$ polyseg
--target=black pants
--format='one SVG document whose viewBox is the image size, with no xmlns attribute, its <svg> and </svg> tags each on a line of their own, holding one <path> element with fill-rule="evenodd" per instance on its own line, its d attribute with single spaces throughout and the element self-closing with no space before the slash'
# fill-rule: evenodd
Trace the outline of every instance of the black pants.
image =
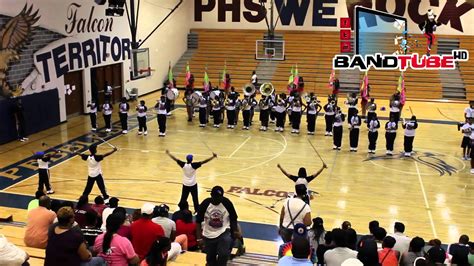
<svg viewBox="0 0 474 266">
<path fill-rule="evenodd" d="M 375 113 L 376 112 L 367 112 L 367 123 L 369 123 L 372 119 L 373 117 L 374 119 Z"/>
<path fill-rule="evenodd" d="M 358 128 L 353 128 L 352 130 L 351 128 L 349 135 L 350 143 L 350 147 L 352 148 L 356 148 L 358 147 L 359 137 L 360 129 Z"/>
<path fill-rule="evenodd" d="M 286 116 L 286 112 L 276 112 L 276 127 L 279 127 L 284 128 L 285 120 Z"/>
<path fill-rule="evenodd" d="M 357 108 L 348 108 L 348 123 L 350 123 L 352 117 L 356 115 L 357 113 Z"/>
<path fill-rule="evenodd" d="M 44 191 L 44 188 L 45 186 L 47 191 L 51 190 L 51 187 L 49 179 L 50 179 L 49 170 L 47 169 L 38 169 L 39 180 L 38 187 L 38 191 Z"/>
<path fill-rule="evenodd" d="M 144 117 L 137 117 L 139 126 L 139 132 L 143 131 L 147 131 L 146 118 L 146 116 L 142 116 Z"/>
<path fill-rule="evenodd" d="M 97 114 L 95 113 L 89 113 L 91 125 L 92 128 L 95 129 L 97 128 Z"/>
<path fill-rule="evenodd" d="M 217 110 L 212 110 L 213 115 L 214 125 L 220 125 L 221 123 L 221 118 L 222 114 L 221 113 L 221 109 Z"/>
<path fill-rule="evenodd" d="M 370 150 L 376 150 L 376 144 L 378 137 L 378 131 L 372 132 L 369 131 L 368 134 L 369 143 L 368 148 Z"/>
<path fill-rule="evenodd" d="M 161 133 L 165 133 L 166 131 L 166 118 L 167 120 L 166 114 L 158 114 L 157 117 L 158 124 L 159 128 L 159 132 Z"/>
<path fill-rule="evenodd" d="M 228 125 L 235 125 L 235 116 L 236 110 L 227 110 L 226 112 L 228 123 Z"/>
<path fill-rule="evenodd" d="M 200 107 L 199 110 L 199 118 L 200 124 L 207 124 L 207 107 Z"/>
<path fill-rule="evenodd" d="M 333 127 L 334 119 L 335 116 L 333 115 L 325 115 L 326 130 L 324 131 L 329 132 L 331 132 Z"/>
<path fill-rule="evenodd" d="M 259 119 L 260 117 L 261 126 L 266 127 L 268 127 L 269 119 L 269 109 L 264 109 L 260 110 L 260 115 Z"/>
<path fill-rule="evenodd" d="M 212 239 L 204 238 L 204 244 L 205 246 L 204 251 L 206 254 L 206 261 L 208 266 L 226 266 L 231 253 L 232 241 L 230 230 L 226 230 L 226 231 L 217 237 Z"/>
<path fill-rule="evenodd" d="M 197 184 L 193 186 L 187 186 L 183 185 L 182 188 L 182 190 L 180 202 L 184 202 L 185 200 L 187 203 L 187 199 L 189 195 L 190 192 L 192 197 L 195 212 L 197 212 L 199 208 L 198 192 L 198 188 Z"/>
<path fill-rule="evenodd" d="M 109 195 L 107 193 L 102 175 L 100 173 L 99 175 L 95 177 L 90 177 L 89 175 L 86 186 L 84 190 L 83 195 L 88 196 L 92 190 L 93 187 L 95 182 L 97 182 L 97 184 L 102 194 L 104 199 L 110 198 L 109 197 Z"/>
<path fill-rule="evenodd" d="M 25 122 L 24 118 L 20 118 L 22 119 L 18 119 L 17 124 L 18 122 L 18 126 L 17 131 L 19 139 L 21 139 L 25 137 L 26 137 L 25 128 Z"/>
<path fill-rule="evenodd" d="M 390 133 L 386 132 L 385 134 L 386 144 L 386 149 L 389 151 L 393 151 L 395 138 L 396 138 L 396 133 Z"/>
<path fill-rule="evenodd" d="M 103 115 L 105 123 L 107 129 L 111 129 L 112 128 L 111 125 L 111 115 Z"/>
<path fill-rule="evenodd" d="M 278 114 L 274 111 L 271 111 L 270 114 L 270 118 L 271 120 L 275 120 L 276 118 L 276 114 Z"/>
<path fill-rule="evenodd" d="M 394 119 L 394 122 L 397 123 L 398 123 L 398 122 L 400 118 L 400 112 L 390 112 L 390 113 L 389 117 Z"/>
<path fill-rule="evenodd" d="M 250 125 L 252 125 L 254 115 L 255 109 L 254 111 L 254 107 L 251 107 L 250 114 Z"/>
<path fill-rule="evenodd" d="M 243 110 L 242 115 L 243 113 L 243 125 L 244 127 L 248 127 L 250 126 L 251 110 Z"/>
<path fill-rule="evenodd" d="M 128 114 L 126 113 L 122 113 L 120 112 L 119 114 L 121 125 L 122 130 L 128 130 L 128 124 L 127 122 L 128 118 Z"/>
<path fill-rule="evenodd" d="M 292 114 L 292 128 L 296 130 L 299 130 L 301 121 L 301 112 L 297 112 L 293 111 Z"/>
<path fill-rule="evenodd" d="M 333 129 L 333 142 L 334 146 L 339 147 L 341 147 L 342 141 L 343 131 L 343 127 L 341 126 L 334 126 Z"/>
<path fill-rule="evenodd" d="M 316 119 L 316 114 L 307 114 L 307 131 L 309 132 L 313 132 L 315 131 Z"/>
<path fill-rule="evenodd" d="M 174 101 L 172 101 L 167 98 L 165 101 L 165 105 L 167 113 L 168 113 L 172 110 L 174 109 Z"/>
<path fill-rule="evenodd" d="M 413 147 L 414 137 L 404 136 L 404 151 L 407 152 L 411 152 L 413 151 Z"/>
<path fill-rule="evenodd" d="M 239 119 L 240 109 L 236 109 L 234 125 L 237 125 Z"/>
<path fill-rule="evenodd" d="M 192 121 L 194 111 L 194 107 L 191 105 L 192 106 L 186 105 L 186 108 L 188 116 L 188 121 Z"/>
</svg>

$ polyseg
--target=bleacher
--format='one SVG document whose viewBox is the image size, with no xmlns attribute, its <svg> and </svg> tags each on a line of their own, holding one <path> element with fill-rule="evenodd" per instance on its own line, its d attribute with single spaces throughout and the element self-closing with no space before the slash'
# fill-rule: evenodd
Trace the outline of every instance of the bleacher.
<svg viewBox="0 0 474 266">
<path fill-rule="evenodd" d="M 459 66 L 462 77 L 465 85 L 466 91 L 466 97 L 469 101 L 474 99 L 474 63 L 472 59 L 466 62 L 460 62 Z M 465 49 L 469 51 L 474 51 L 474 39 L 470 36 L 451 36 L 460 40 L 460 49 Z"/>
</svg>

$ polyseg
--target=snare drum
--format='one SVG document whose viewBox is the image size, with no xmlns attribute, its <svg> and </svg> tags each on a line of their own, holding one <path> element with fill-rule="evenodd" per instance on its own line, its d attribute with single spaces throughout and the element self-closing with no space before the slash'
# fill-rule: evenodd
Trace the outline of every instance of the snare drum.
<svg viewBox="0 0 474 266">
<path fill-rule="evenodd" d="M 198 106 L 202 96 L 202 93 L 198 91 L 196 91 L 192 93 L 190 97 L 191 99 L 192 106 L 196 107 Z"/>
<path fill-rule="evenodd" d="M 166 93 L 166 96 L 168 100 L 173 101 L 177 99 L 179 95 L 179 93 L 178 89 L 174 88 L 170 89 L 168 89 Z"/>
</svg>

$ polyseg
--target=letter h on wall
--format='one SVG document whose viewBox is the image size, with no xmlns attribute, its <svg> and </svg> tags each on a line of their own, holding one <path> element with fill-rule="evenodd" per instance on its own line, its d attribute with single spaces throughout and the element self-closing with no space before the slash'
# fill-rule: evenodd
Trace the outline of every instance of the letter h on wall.
<svg viewBox="0 0 474 266">
<path fill-rule="evenodd" d="M 343 53 L 347 53 L 351 52 L 352 48 L 351 39 L 351 23 L 350 18 L 340 18 L 340 52 Z"/>
</svg>

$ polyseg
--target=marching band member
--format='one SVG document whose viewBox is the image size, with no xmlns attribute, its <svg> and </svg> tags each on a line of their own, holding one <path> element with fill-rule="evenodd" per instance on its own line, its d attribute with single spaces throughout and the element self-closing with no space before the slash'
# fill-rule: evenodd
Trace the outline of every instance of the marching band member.
<svg viewBox="0 0 474 266">
<path fill-rule="evenodd" d="M 353 152 L 357 152 L 359 139 L 360 128 L 361 122 L 361 118 L 358 114 L 358 110 L 349 122 L 350 128 L 349 126 L 350 133 L 349 131 L 350 147 L 350 151 Z"/>
<path fill-rule="evenodd" d="M 138 135 L 141 135 L 143 131 L 144 136 L 148 135 L 147 130 L 147 123 L 146 125 L 147 119 L 147 108 L 145 105 L 145 101 L 143 100 L 141 100 L 139 105 L 136 108 L 137 114 L 137 118 L 139 126 Z"/>
<path fill-rule="evenodd" d="M 305 105 L 301 102 L 301 98 L 299 97 L 295 97 L 291 105 L 291 113 L 292 125 L 292 129 L 291 133 L 294 133 L 299 134 L 299 130 L 301 121 L 301 116 L 303 111 L 303 107 L 305 107 Z"/>
<path fill-rule="evenodd" d="M 270 123 L 274 124 L 276 120 L 276 113 L 273 107 L 277 104 L 277 96 L 275 92 L 273 92 L 270 96 L 270 106 L 271 104 L 272 108 L 270 108 Z"/>
<path fill-rule="evenodd" d="M 129 108 L 130 108 L 126 98 L 124 97 L 122 97 L 121 102 L 119 105 L 119 115 L 123 134 L 127 134 L 128 132 L 128 114 Z"/>
<path fill-rule="evenodd" d="M 390 117 L 392 117 L 394 118 L 394 122 L 398 123 L 398 122 L 400 119 L 400 97 L 398 93 L 395 94 L 391 96 L 389 107 L 390 105 Z"/>
<path fill-rule="evenodd" d="M 405 120 L 402 125 L 402 126 L 405 130 L 404 135 L 404 156 L 409 157 L 410 157 L 413 150 L 413 145 L 415 134 L 415 132 L 418 126 L 416 116 L 413 115 L 410 120 L 410 121 L 406 122 Z"/>
<path fill-rule="evenodd" d="M 271 107 L 271 98 L 264 95 L 262 95 L 262 97 L 259 103 L 260 113 L 260 120 L 261 124 L 260 131 L 267 131 L 269 120 L 269 114 Z"/>
<path fill-rule="evenodd" d="M 469 101 L 469 106 L 465 108 L 464 113 L 464 115 L 465 119 L 472 118 L 474 118 L 474 101 Z"/>
<path fill-rule="evenodd" d="M 386 123 L 385 127 L 386 131 L 385 135 L 386 143 L 386 154 L 389 155 L 393 155 L 394 141 L 395 143 L 396 134 L 398 127 L 398 123 L 395 122 L 394 117 L 391 117 L 389 121 Z"/>
<path fill-rule="evenodd" d="M 167 97 L 165 97 L 167 116 L 171 116 L 172 115 L 171 111 L 174 110 L 175 100 L 175 99 L 172 100 Z M 172 90 L 173 88 L 173 84 L 176 84 L 176 79 L 175 81 L 174 78 L 172 83 L 168 81 L 166 82 L 166 86 L 165 95 L 167 95 L 168 91 Z"/>
<path fill-rule="evenodd" d="M 192 100 L 191 96 L 194 92 L 194 89 L 190 86 L 188 85 L 185 90 L 183 101 L 185 103 L 188 117 L 188 122 L 191 122 L 193 117 L 194 111 L 194 104 Z"/>
<path fill-rule="evenodd" d="M 348 96 L 346 102 L 345 102 L 348 106 L 348 124 L 353 116 L 356 114 L 358 100 L 357 93 L 354 92 L 349 95 Z"/>
<path fill-rule="evenodd" d="M 251 108 L 257 104 L 254 98 L 251 97 L 247 95 L 245 95 L 243 100 L 242 101 L 242 105 L 241 107 L 243 111 L 242 110 L 243 118 L 243 130 L 249 130 L 249 128 L 251 124 Z"/>
<path fill-rule="evenodd" d="M 234 129 L 237 124 L 240 111 L 240 101 L 239 99 L 240 95 L 236 90 L 235 92 L 235 87 L 232 86 L 229 93 L 228 98 L 234 100 L 235 106 L 235 116 L 233 122 L 234 120 Z"/>
<path fill-rule="evenodd" d="M 166 135 L 166 131 L 167 113 L 168 113 L 166 108 L 167 106 L 167 100 L 166 96 L 162 95 L 158 101 L 157 99 L 157 102 L 154 108 L 157 113 L 157 120 L 159 128 L 159 137 L 165 137 Z"/>
<path fill-rule="evenodd" d="M 307 104 L 307 127 L 308 135 L 314 135 L 317 117 L 322 108 L 313 92 L 311 92 L 309 98 L 310 96 L 310 100 Z"/>
<path fill-rule="evenodd" d="M 234 98 L 228 97 L 225 102 L 225 105 L 227 120 L 228 121 L 227 128 L 232 129 L 236 128 L 235 127 L 236 108 L 236 103 Z"/>
<path fill-rule="evenodd" d="M 253 121 L 254 114 L 255 112 L 255 108 L 258 104 L 257 100 L 256 99 L 256 90 L 255 93 L 251 95 L 250 96 L 251 101 L 252 103 L 250 111 L 250 117 L 249 122 L 250 120 L 250 126 L 252 125 Z"/>
<path fill-rule="evenodd" d="M 367 115 L 366 120 L 367 124 L 376 114 L 377 106 L 373 97 L 372 99 L 371 97 L 370 102 L 368 102 L 366 107 L 367 111 Z"/>
<path fill-rule="evenodd" d="M 91 125 L 91 129 L 94 133 L 97 129 L 97 105 L 94 99 L 93 98 L 91 102 L 87 104 L 87 106 L 89 109 L 90 110 L 89 113 Z"/>
<path fill-rule="evenodd" d="M 463 132 L 463 137 L 462 141 L 461 146 L 463 149 L 463 158 L 464 160 L 468 160 L 470 159 L 471 145 L 470 141 L 471 143 L 470 137 L 472 132 L 474 128 L 474 126 L 472 123 L 473 118 L 467 118 L 465 123 L 461 128 L 462 134 Z"/>
<path fill-rule="evenodd" d="M 38 187 L 37 191 L 44 191 L 44 186 L 46 189 L 46 193 L 49 194 L 53 194 L 54 192 L 50 183 L 50 179 L 49 162 L 51 161 L 51 157 L 60 152 L 59 150 L 55 150 L 54 153 L 46 154 L 46 153 L 42 151 L 34 153 L 34 156 L 37 161 L 38 167 Z"/>
<path fill-rule="evenodd" d="M 207 92 L 203 92 L 199 102 L 199 115 L 200 127 L 205 127 L 208 121 L 208 94 Z"/>
<path fill-rule="evenodd" d="M 112 86 L 109 85 L 108 81 L 105 81 L 104 88 L 105 86 L 104 91 L 104 102 L 108 101 L 109 102 L 113 101 L 112 100 L 113 89 Z"/>
<path fill-rule="evenodd" d="M 343 123 L 345 119 L 345 116 L 342 112 L 340 107 L 336 107 L 336 111 L 334 116 L 333 133 L 333 141 L 334 147 L 333 145 L 333 150 L 341 150 L 342 139 L 343 133 Z"/>
<path fill-rule="evenodd" d="M 334 100 L 329 97 L 328 98 L 328 102 L 323 108 L 325 112 L 325 123 L 326 125 L 325 136 L 333 136 L 332 129 L 334 121 L 336 105 Z"/>
<path fill-rule="evenodd" d="M 276 127 L 275 132 L 283 132 L 286 118 L 286 111 L 287 105 L 286 100 L 286 96 L 284 93 L 280 94 L 277 100 L 277 104 L 274 107 L 276 114 Z"/>
<path fill-rule="evenodd" d="M 368 153 L 376 154 L 375 153 L 376 148 L 376 144 L 378 137 L 378 128 L 380 128 L 380 123 L 377 117 L 376 113 L 374 113 L 374 115 L 371 120 L 369 120 L 367 124 L 368 128 L 368 140 L 369 138 Z"/>
<path fill-rule="evenodd" d="M 107 132 L 111 132 L 112 127 L 111 124 L 111 119 L 113 108 L 113 107 L 109 102 L 108 100 L 105 100 L 105 102 L 102 107 L 102 110 L 105 123 L 106 131 Z"/>
<path fill-rule="evenodd" d="M 221 123 L 222 123 L 221 118 L 222 120 L 222 104 L 218 95 L 215 99 L 211 99 L 212 117 L 213 115 L 214 125 L 212 125 L 216 128 L 219 128 Z"/>
</svg>

